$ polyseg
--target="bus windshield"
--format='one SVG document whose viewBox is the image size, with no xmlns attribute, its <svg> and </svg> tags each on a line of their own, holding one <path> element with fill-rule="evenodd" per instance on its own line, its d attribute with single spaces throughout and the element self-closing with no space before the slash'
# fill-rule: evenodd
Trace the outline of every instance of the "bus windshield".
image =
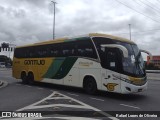
<svg viewBox="0 0 160 120">
<path fill-rule="evenodd" d="M 135 76 L 139 76 L 140 77 L 145 76 L 144 63 L 143 59 L 139 50 L 137 46 L 138 45 L 133 44 L 125 43 L 120 42 L 120 44 L 126 47 L 128 51 L 128 58 L 124 58 L 123 56 L 122 60 L 122 64 L 124 72 Z"/>
<path fill-rule="evenodd" d="M 101 50 L 101 45 L 110 44 L 118 44 L 124 46 L 128 51 L 128 58 L 123 57 L 123 55 L 118 54 L 114 56 L 119 57 L 115 59 L 119 60 L 117 62 L 118 67 L 117 65 L 118 70 L 119 68 L 118 72 L 120 72 L 120 73 L 135 77 L 143 77 L 147 74 L 145 74 L 144 63 L 143 59 L 139 50 L 139 49 L 136 44 L 132 43 L 126 42 L 115 40 L 108 38 L 96 37 L 94 38 L 93 39 L 93 40 L 97 48 L 97 50 L 99 53 L 100 58 L 101 60 L 101 64 L 103 68 L 109 69 L 113 70 L 113 69 L 107 66 L 106 63 L 108 60 L 108 58 L 104 59 L 106 58 L 104 57 L 107 51 L 105 51 Z M 112 60 L 110 61 L 113 61 L 113 57 L 111 57 Z M 112 49 L 110 50 L 114 52 L 114 50 Z M 115 70 L 113 71 L 118 71 L 116 70 Z"/>
</svg>

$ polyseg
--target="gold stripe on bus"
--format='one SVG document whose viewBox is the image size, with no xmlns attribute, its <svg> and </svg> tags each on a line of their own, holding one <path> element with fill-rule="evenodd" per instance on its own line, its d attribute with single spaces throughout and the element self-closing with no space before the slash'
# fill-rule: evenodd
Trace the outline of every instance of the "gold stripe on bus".
<svg viewBox="0 0 160 120">
<path fill-rule="evenodd" d="M 142 78 L 130 77 L 129 75 L 129 79 L 132 81 L 139 81 L 144 79 L 144 77 Z"/>
<path fill-rule="evenodd" d="M 145 77 L 141 78 L 131 77 L 129 75 L 129 80 L 130 80 L 135 84 L 144 84 L 145 80 L 144 81 Z"/>
<path fill-rule="evenodd" d="M 90 33 L 89 36 L 92 37 L 103 37 L 110 38 L 115 40 L 124 42 L 136 44 L 134 42 L 124 38 L 111 35 L 107 34 L 94 33 Z"/>
<path fill-rule="evenodd" d="M 61 43 L 68 39 L 69 38 L 59 38 L 54 40 L 50 40 L 43 42 L 35 43 L 27 45 L 21 46 L 16 47 L 16 48 L 29 47 L 39 45 L 44 45 L 57 43 Z"/>
</svg>

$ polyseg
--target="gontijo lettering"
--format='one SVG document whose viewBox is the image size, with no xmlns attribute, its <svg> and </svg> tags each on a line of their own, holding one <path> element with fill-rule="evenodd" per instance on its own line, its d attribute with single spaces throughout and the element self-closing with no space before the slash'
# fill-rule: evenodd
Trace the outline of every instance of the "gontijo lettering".
<svg viewBox="0 0 160 120">
<path fill-rule="evenodd" d="M 45 65 L 45 60 L 25 60 L 24 63 L 24 65 Z"/>
</svg>

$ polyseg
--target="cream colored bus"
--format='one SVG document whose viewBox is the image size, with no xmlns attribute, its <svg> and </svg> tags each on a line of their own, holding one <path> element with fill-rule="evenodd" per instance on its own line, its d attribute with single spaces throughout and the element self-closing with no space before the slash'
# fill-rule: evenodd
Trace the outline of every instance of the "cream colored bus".
<svg viewBox="0 0 160 120">
<path fill-rule="evenodd" d="M 13 77 L 18 79 L 22 79 L 22 83 L 31 84 L 36 81 L 40 82 L 44 82 L 63 85 L 67 86 L 71 86 L 84 88 L 87 93 L 92 94 L 96 93 L 97 90 L 101 90 L 111 92 L 121 93 L 123 94 L 143 91 L 147 89 L 147 82 L 143 59 L 141 55 L 141 51 L 138 47 L 134 42 L 127 39 L 122 38 L 104 34 L 93 33 L 78 37 L 68 38 L 62 38 L 44 42 L 37 43 L 29 45 L 17 47 L 14 52 L 13 65 Z"/>
</svg>

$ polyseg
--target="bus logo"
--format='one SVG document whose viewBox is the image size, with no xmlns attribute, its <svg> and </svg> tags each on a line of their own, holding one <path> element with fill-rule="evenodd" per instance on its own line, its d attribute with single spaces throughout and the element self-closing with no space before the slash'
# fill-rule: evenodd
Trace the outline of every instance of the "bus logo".
<svg viewBox="0 0 160 120">
<path fill-rule="evenodd" d="M 25 60 L 24 63 L 24 65 L 45 65 L 45 60 Z"/>
</svg>

